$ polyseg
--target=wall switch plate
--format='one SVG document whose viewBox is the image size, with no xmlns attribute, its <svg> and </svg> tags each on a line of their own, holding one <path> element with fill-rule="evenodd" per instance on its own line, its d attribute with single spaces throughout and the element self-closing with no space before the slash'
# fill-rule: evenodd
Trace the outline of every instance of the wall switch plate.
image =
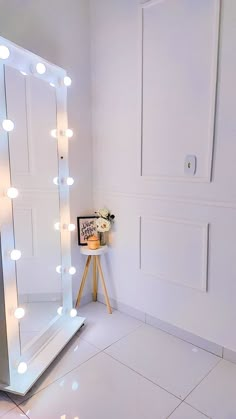
<svg viewBox="0 0 236 419">
<path fill-rule="evenodd" d="M 196 156 L 192 155 L 187 155 L 185 160 L 184 171 L 186 175 L 193 176 L 195 175 L 197 166 L 197 160 Z"/>
</svg>

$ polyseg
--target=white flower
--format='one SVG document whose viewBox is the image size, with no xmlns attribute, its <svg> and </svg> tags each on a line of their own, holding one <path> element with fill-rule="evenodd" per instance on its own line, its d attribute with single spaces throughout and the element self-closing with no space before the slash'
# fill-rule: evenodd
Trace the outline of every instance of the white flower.
<svg viewBox="0 0 236 419">
<path fill-rule="evenodd" d="M 108 217 L 109 213 L 108 209 L 106 208 L 101 208 L 103 209 L 99 209 L 98 213 L 101 217 L 106 218 Z"/>
<path fill-rule="evenodd" d="M 105 232 L 110 230 L 111 225 L 110 221 L 107 220 L 103 218 L 99 218 L 96 220 L 97 230 L 99 232 Z"/>
</svg>

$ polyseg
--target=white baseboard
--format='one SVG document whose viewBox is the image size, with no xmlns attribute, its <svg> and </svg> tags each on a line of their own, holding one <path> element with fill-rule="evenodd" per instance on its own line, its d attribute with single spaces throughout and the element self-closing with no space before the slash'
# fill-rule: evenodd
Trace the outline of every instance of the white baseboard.
<svg viewBox="0 0 236 419">
<path fill-rule="evenodd" d="M 187 331 L 161 320 L 127 305 L 118 301 L 114 299 L 110 298 L 110 303 L 112 307 L 143 322 L 159 329 L 189 343 L 215 355 L 226 360 L 236 363 L 236 352 L 215 343 L 207 340 L 199 336 L 193 334 Z M 105 299 L 103 294 L 98 293 L 97 298 L 99 302 L 105 304 Z"/>
</svg>

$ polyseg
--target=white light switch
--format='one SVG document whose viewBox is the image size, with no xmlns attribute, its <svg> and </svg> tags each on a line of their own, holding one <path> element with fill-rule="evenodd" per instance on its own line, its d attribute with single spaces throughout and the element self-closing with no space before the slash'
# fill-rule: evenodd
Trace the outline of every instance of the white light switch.
<svg viewBox="0 0 236 419">
<path fill-rule="evenodd" d="M 184 171 L 186 175 L 193 176 L 195 175 L 196 171 L 197 161 L 196 156 L 192 155 L 187 155 L 185 161 Z"/>
</svg>

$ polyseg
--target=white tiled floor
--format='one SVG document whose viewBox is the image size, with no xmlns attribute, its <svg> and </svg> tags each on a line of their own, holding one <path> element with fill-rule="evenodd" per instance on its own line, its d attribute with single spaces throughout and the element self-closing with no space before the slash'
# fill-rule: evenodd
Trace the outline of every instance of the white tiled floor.
<svg viewBox="0 0 236 419">
<path fill-rule="evenodd" d="M 91 303 L 83 308 L 79 314 L 87 316 L 86 326 L 79 332 L 25 398 L 10 395 L 10 398 L 0 392 L 0 418 L 11 419 L 17 418 L 48 419 L 197 419 L 236 419 L 236 399 L 235 395 L 236 375 L 236 365 L 221 360 L 215 356 L 130 317 L 115 311 L 109 316 L 104 305 L 97 303 Z"/>
</svg>

